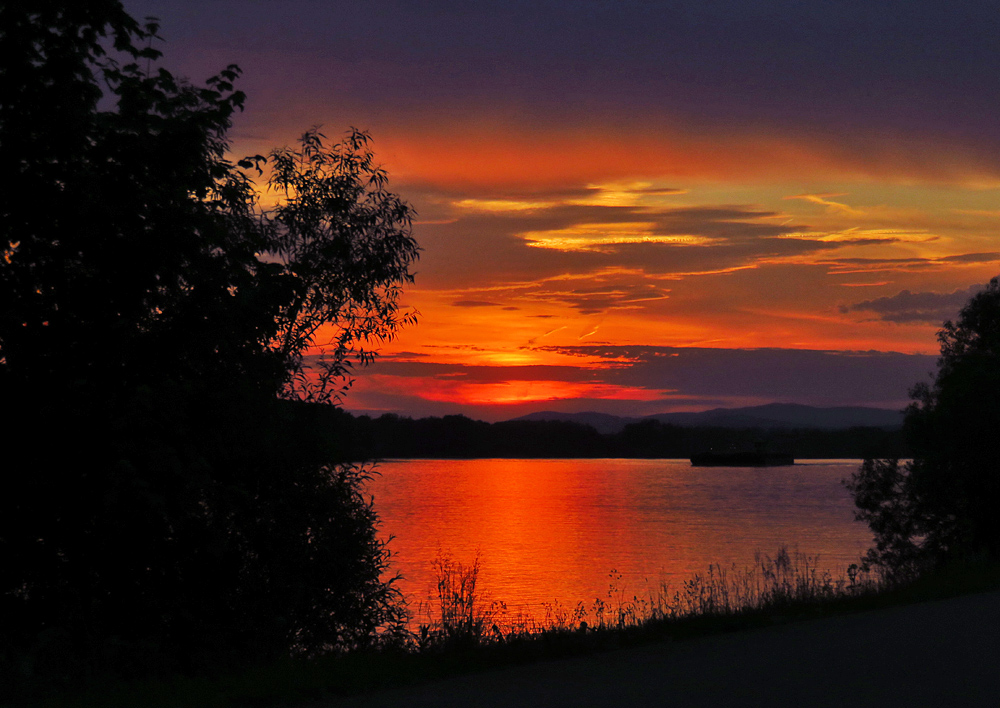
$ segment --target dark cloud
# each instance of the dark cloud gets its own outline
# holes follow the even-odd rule
[[[378,361],[358,376],[372,374],[426,380],[459,380],[464,384],[488,384],[506,381],[557,381],[613,385],[655,391],[662,401],[642,404],[647,413],[670,411],[680,400],[686,407],[702,405],[707,408],[736,400],[795,402],[816,405],[864,405],[899,408],[906,404],[909,389],[916,383],[927,380],[936,363],[936,356],[871,351],[857,352],[787,349],[726,349],[635,346],[591,345],[572,347],[541,347],[537,349],[607,361],[606,367],[580,366],[502,366],[466,365],[420,362]],[[609,410],[608,404],[594,404],[592,410]],[[462,407],[456,402],[451,410]],[[535,410],[546,408],[539,403]]]
[[[589,224],[618,224],[638,222],[648,223],[653,226],[647,233],[652,236],[692,236],[725,240],[730,242],[790,235],[808,229],[803,224],[775,223],[779,213],[745,205],[674,207],[583,205],[564,204],[523,216],[524,226],[515,233],[564,229]]]
[[[571,306],[583,314],[592,315],[620,307],[650,307],[670,292],[662,284],[689,276],[765,266],[784,260],[829,254],[832,250],[852,246],[867,248],[894,242],[896,237],[827,240],[806,224],[791,222],[784,214],[750,205],[727,205],[692,207],[615,206],[563,204],[524,212],[466,213],[452,222],[422,228],[417,235],[425,249],[418,278],[422,287],[442,287],[462,291],[456,304],[483,306],[488,302],[507,305],[548,303],[558,307]],[[861,259],[823,260],[824,267],[834,271],[880,267],[900,267],[927,259],[888,261]],[[633,231],[652,240],[627,242],[633,229],[617,225],[639,223]],[[575,239],[571,251],[553,247],[564,238]],[[476,290],[484,285],[490,285],[489,300],[481,300]],[[626,232],[616,242],[616,230]],[[668,241],[672,236],[689,240]]]
[[[941,257],[925,258],[918,257],[889,259],[871,258],[840,258],[821,261],[836,270],[845,271],[855,270],[874,271],[922,271],[933,270],[958,263],[963,264],[982,264],[1000,261],[1000,252],[979,252]]]
[[[805,224],[781,223],[776,212],[748,206],[661,208],[627,206],[563,205],[524,212],[462,214],[450,223],[420,226],[416,234],[424,249],[418,276],[422,285],[453,288],[468,287],[472,273],[479,285],[484,280],[492,283],[538,281],[565,273],[588,273],[616,267],[636,269],[652,275],[683,274],[718,271],[755,264],[761,260],[814,253],[845,245],[872,245],[872,239],[831,243],[808,235],[810,228]],[[652,238],[690,237],[709,240],[704,244],[651,242],[621,243],[605,241],[588,250],[561,250],[539,246],[549,234],[583,228],[594,234],[594,224],[625,224],[637,222],[651,225],[641,233]]]
[[[499,307],[503,304],[494,302],[477,300],[458,300],[453,302],[452,301],[452,306],[465,308],[488,307]]]
[[[662,188],[650,187],[648,188],[636,188],[624,190],[629,193],[634,194],[639,194],[653,196],[663,196],[683,194],[689,190],[674,188]]]
[[[604,382],[662,390],[673,390],[680,394],[695,397],[741,396],[788,402],[814,403],[824,405],[894,405],[905,400],[910,386],[926,379],[935,366],[936,356],[870,351],[862,352],[789,349],[730,349],[592,345],[573,347],[552,347],[548,350],[589,357],[601,357],[615,364],[602,375]]]
[[[898,323],[922,323],[940,325],[946,320],[955,318],[961,309],[973,295],[982,290],[985,286],[980,284],[948,293],[902,291],[893,296],[876,298],[841,307],[841,312],[858,311],[873,312],[877,318],[886,321]]]
[[[601,187],[584,185],[560,185],[552,187],[537,187],[527,188],[497,185],[484,186],[480,185],[474,188],[460,185],[451,185],[427,184],[412,180],[408,185],[410,194],[424,195],[436,200],[445,200],[457,202],[467,199],[484,200],[536,201],[541,202],[579,200],[591,199],[605,190]],[[670,195],[685,193],[684,189],[664,188],[622,190],[632,193],[642,193]]]
[[[553,283],[553,287],[540,285],[521,296],[532,300],[563,304],[574,308],[584,315],[595,314],[611,309],[633,306],[639,303],[665,299],[670,291],[655,283],[634,282],[624,275],[619,282],[611,284],[594,284],[583,287],[559,288],[560,282]],[[606,275],[598,280],[609,280]]]
[[[946,262],[977,263],[983,263],[1000,261],[1000,252],[984,252],[982,253],[976,253],[962,254],[943,257],[938,260]]]
[[[462,343],[464,344],[430,344],[424,345],[430,349],[438,349],[451,351],[468,352],[479,352],[488,351],[488,349],[484,347],[476,345]]]

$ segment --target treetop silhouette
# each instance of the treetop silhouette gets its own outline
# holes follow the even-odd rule
[[[944,562],[983,556],[996,560],[1000,557],[1000,464],[996,439],[1000,426],[1000,278],[993,278],[985,289],[970,299],[955,322],[947,321],[937,335],[942,348],[934,383],[918,383],[911,391],[913,402],[907,410],[904,429],[913,457],[912,461],[868,459],[848,483],[858,507],[858,518],[869,523],[877,541],[866,557],[867,564],[883,566],[890,574],[909,578],[925,569]]]

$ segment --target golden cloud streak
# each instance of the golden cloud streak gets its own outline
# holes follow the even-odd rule
[[[828,212],[837,212],[855,216],[865,215],[863,211],[854,208],[844,203],[833,201],[831,197],[847,196],[847,193],[826,193],[824,194],[802,194],[783,197],[787,200],[795,199],[802,200],[817,204],[826,207]]]
[[[560,202],[552,201],[518,200],[494,199],[482,199],[468,198],[453,202],[454,206],[460,209],[483,213],[498,213],[532,211],[558,206]]]
[[[551,249],[563,251],[600,251],[616,245],[648,243],[667,244],[702,245],[716,242],[717,239],[688,234],[658,234],[651,232],[657,225],[649,222],[624,222],[622,223],[600,223],[580,225],[564,229],[525,232],[520,235],[530,247]]]

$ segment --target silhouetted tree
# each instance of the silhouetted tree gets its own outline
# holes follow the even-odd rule
[[[995,560],[1000,558],[1000,460],[996,440],[1000,425],[1000,280],[994,277],[983,291],[973,297],[962,310],[957,322],[948,321],[937,335],[942,348],[933,385],[919,384],[911,391],[913,402],[907,410],[904,429],[914,460],[902,464],[894,459],[868,459],[848,483],[858,508],[857,518],[867,521],[875,534],[875,545],[865,560],[898,575],[910,576],[929,566],[956,558],[985,555]]]
[[[410,232],[412,207],[387,189],[387,174],[375,164],[368,133],[351,130],[343,142],[327,148],[319,131],[312,128],[301,137],[299,149],[282,148],[271,152],[269,186],[283,197],[268,220],[267,252],[280,259],[292,294],[277,318],[278,330],[275,346],[293,375],[285,394],[297,399],[331,401],[329,385],[345,376],[351,358],[367,364],[374,355],[366,346],[391,338],[401,324],[415,322],[413,314],[397,315],[402,283],[413,281],[408,268],[419,252]],[[327,328],[322,354],[306,365],[303,354],[323,328]]]
[[[628,425],[619,433],[601,434],[591,426],[567,421],[512,420],[490,424],[460,416],[413,419],[387,413],[374,420],[366,416],[354,417],[342,410],[328,408],[338,416],[327,415],[325,424],[337,437],[338,443],[351,460],[390,458],[506,457],[511,458],[596,458],[603,457],[686,458],[707,450],[751,450],[760,442],[766,449],[787,452],[797,458],[855,458],[906,454],[901,431],[859,427],[837,430],[813,429],[744,429],[678,426],[650,420]]]
[[[411,208],[386,189],[385,173],[375,166],[367,135],[356,131],[331,147],[317,131],[307,132],[297,148],[272,152],[271,184],[285,199],[272,213],[262,212],[249,172],[269,161],[259,156],[234,164],[227,159],[227,131],[245,96],[232,86],[240,71],[234,65],[197,87],[156,66],[155,22],[141,26],[114,0],[77,3],[37,0],[0,6],[0,169],[8,184],[0,193],[0,395],[7,417],[3,492],[0,496],[0,619],[5,635],[0,655],[31,673],[90,663],[137,671],[359,646],[401,627],[403,612],[393,585],[382,580],[388,555],[376,536],[374,512],[360,489],[367,471],[345,464],[336,437],[318,429],[324,419],[314,408],[279,399],[334,400],[352,358],[370,360],[366,343],[391,337],[399,324],[398,292],[418,251],[410,232]],[[313,362],[310,346],[331,339],[326,355]]]

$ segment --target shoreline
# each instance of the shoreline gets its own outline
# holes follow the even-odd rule
[[[1000,651],[1000,590],[952,598],[902,605],[679,640],[665,641],[584,656],[495,669],[409,686],[309,704],[310,708],[377,708],[400,705],[448,708],[454,706],[592,706],[763,706],[799,704],[813,706],[887,706],[994,705],[1000,690],[1000,676],[993,659]]]

